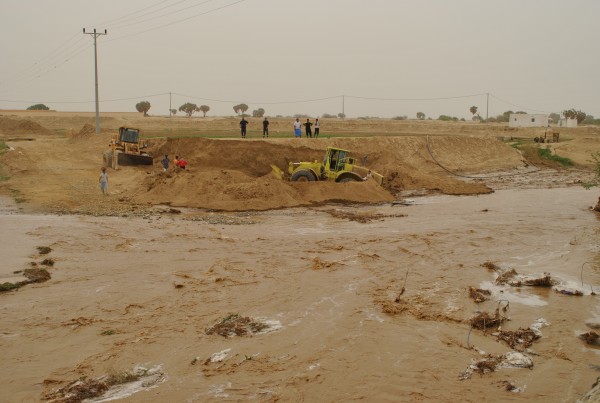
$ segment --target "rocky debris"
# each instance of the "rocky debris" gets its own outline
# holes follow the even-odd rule
[[[570,296],[582,296],[584,295],[584,291],[583,291],[577,287],[571,287],[564,285],[558,285],[552,288],[557,292],[557,293]]]
[[[540,337],[531,329],[524,329],[520,328],[515,331],[507,331],[501,330],[495,334],[498,340],[504,341],[508,346],[515,350],[519,351],[523,351],[532,345],[534,341]]]
[[[501,270],[501,268],[497,265],[494,263],[490,261],[487,261],[483,263],[482,262],[481,266],[488,269],[488,270],[496,272],[500,272]]]

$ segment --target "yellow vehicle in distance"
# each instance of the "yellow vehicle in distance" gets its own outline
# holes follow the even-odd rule
[[[356,164],[356,159],[352,157],[350,151],[333,147],[327,147],[325,155],[322,161],[315,160],[314,162],[290,162],[288,168],[289,179],[292,181],[330,181],[343,183],[346,182],[363,181],[372,178],[379,184],[383,185],[383,176],[365,167]],[[282,180],[285,176],[284,172],[276,166],[272,165],[274,175]]]

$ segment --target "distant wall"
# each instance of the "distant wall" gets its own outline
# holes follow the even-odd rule
[[[510,114],[509,121],[509,127],[545,127],[549,126],[548,115],[546,114]]]

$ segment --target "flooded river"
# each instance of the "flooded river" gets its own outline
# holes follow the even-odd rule
[[[21,214],[9,200],[1,200],[0,283],[21,276],[13,273],[52,257],[51,280],[0,294],[1,334],[0,401],[39,401],[43,395],[83,376],[96,377],[140,365],[161,368],[162,381],[122,394],[123,401],[354,401],[575,401],[590,388],[599,375],[600,351],[582,342],[577,336],[590,330],[585,321],[600,322],[598,296],[600,292],[599,249],[599,220],[589,208],[597,198],[595,191],[574,188],[503,190],[484,196],[433,196],[408,199],[404,205],[356,206],[329,205],[311,209],[291,209],[252,213],[215,213],[182,209],[180,213],[161,207],[143,218]],[[493,331],[470,330],[469,320],[480,311],[493,312],[501,301],[509,301],[504,330],[526,328],[540,318],[549,324],[527,352],[534,364],[532,369],[506,368],[460,381],[459,377],[481,353],[504,354],[512,349],[492,335]],[[550,274],[556,285],[581,292],[582,296],[567,295],[550,288],[496,285],[497,273],[481,266],[487,262],[522,275]],[[266,325],[257,334],[228,337],[207,333],[207,329],[235,313]],[[491,290],[490,300],[477,304],[469,298],[468,287]],[[38,255],[37,246],[53,248],[48,255]],[[509,382],[518,392],[505,390]]]

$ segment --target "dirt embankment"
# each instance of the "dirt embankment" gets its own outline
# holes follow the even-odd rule
[[[393,201],[400,193],[437,192],[456,195],[488,193],[492,191],[483,180],[469,182],[460,176],[523,169],[527,164],[518,151],[489,135],[418,135],[299,139],[286,138],[262,139],[242,139],[171,138],[150,140],[151,151],[155,158],[155,167],[124,167],[117,171],[110,170],[109,198],[100,198],[97,186],[103,151],[107,149],[110,138],[110,132],[94,133],[94,126],[88,123],[71,135],[63,137],[49,136],[50,131],[28,120],[16,122],[11,118],[0,116],[0,120],[9,133],[19,133],[18,127],[36,127],[27,132],[37,140],[30,142],[16,141],[10,144],[16,149],[2,154],[3,173],[12,178],[1,185],[15,196],[39,208],[52,210],[90,212],[102,214],[130,210],[132,204],[145,205],[166,204],[228,211],[261,210],[316,205],[333,202],[354,203],[377,203]],[[323,183],[292,183],[275,179],[271,174],[271,163],[285,171],[290,161],[321,160],[327,146],[336,146],[348,149],[369,168],[384,175],[386,185],[382,188],[372,181],[345,184]],[[167,173],[162,172],[159,161],[166,153],[172,158],[178,155],[187,159],[189,169],[184,171],[171,168]],[[360,126],[362,131],[366,123],[361,121],[347,121],[347,130]],[[579,150],[576,139],[561,147],[570,146],[575,151]],[[226,119],[214,120],[216,128]],[[593,141],[586,135],[581,141]],[[55,121],[53,131],[60,131]]]

